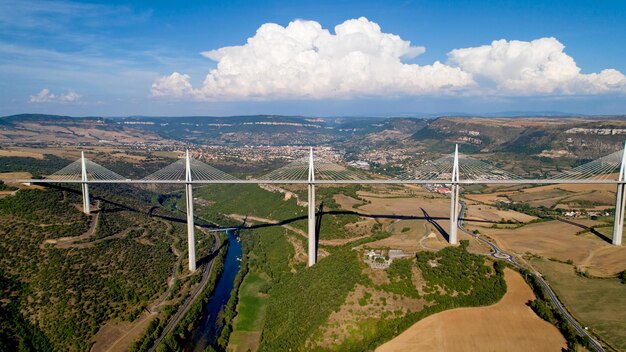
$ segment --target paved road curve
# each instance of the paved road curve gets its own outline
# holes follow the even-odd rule
[[[604,352],[603,348],[568,312],[561,303],[546,281],[539,275],[535,275],[531,270],[531,275],[534,275],[546,292],[552,301],[553,304],[566,319],[575,330],[583,336],[589,338],[591,345],[595,351]],[[488,245],[492,251],[489,256],[499,259],[504,260],[520,269],[525,268],[515,260],[513,256],[503,251],[493,243],[478,235],[464,228],[462,223],[465,205],[465,203],[461,201],[461,207],[458,222],[458,228],[465,233]]]

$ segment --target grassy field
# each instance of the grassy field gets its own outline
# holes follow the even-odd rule
[[[258,349],[259,339],[263,326],[268,297],[267,295],[260,292],[264,285],[268,284],[268,280],[265,275],[255,271],[251,271],[245,278],[241,286],[239,294],[239,302],[237,308],[238,313],[234,323],[234,328],[229,342],[228,351],[255,351]]]
[[[574,268],[570,265],[542,259],[535,259],[530,262],[542,273],[569,310],[584,325],[588,326],[594,332],[598,334],[616,350],[626,350],[626,330],[623,325],[626,320],[626,285],[620,283],[618,279],[591,279],[576,275]]]

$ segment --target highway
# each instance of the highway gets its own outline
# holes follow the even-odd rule
[[[152,346],[149,351],[151,352],[155,351],[158,346],[166,336],[172,332],[181,319],[185,316],[191,305],[196,299],[208,282],[212,271],[214,260],[209,261],[205,266],[202,274],[202,278],[199,284],[191,293],[175,313],[169,319],[168,323]],[[219,239],[217,235],[213,233],[213,244],[212,246],[213,250],[220,248],[219,243]]]
[[[541,275],[538,275],[531,270],[530,273],[535,276],[535,277],[547,293],[553,304],[575,330],[582,336],[588,338],[593,349],[598,352],[603,352],[605,351],[601,345],[572,317],[564,307],[548,284]],[[515,260],[513,256],[503,251],[492,242],[464,228],[462,223],[465,205],[464,201],[460,201],[461,206],[458,221],[458,228],[465,233],[475,238],[490,247],[492,251],[489,255],[498,259],[504,260],[514,266],[521,269],[525,268]]]

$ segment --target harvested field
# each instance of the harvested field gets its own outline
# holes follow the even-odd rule
[[[603,211],[614,208],[614,205],[598,205],[600,206],[584,207],[584,210],[589,211]],[[556,208],[567,210],[579,210],[583,209],[583,207],[572,204],[571,206],[567,204],[560,204],[562,203],[555,205],[555,209]]]
[[[551,189],[539,192],[537,191],[528,192],[526,189],[521,192],[511,193],[509,196],[513,201],[522,202],[528,202],[545,199],[560,198],[574,194],[573,192],[567,191],[559,188]]]
[[[494,222],[498,222],[504,219],[505,221],[510,220],[518,222],[527,222],[532,221],[537,219],[536,217],[522,213],[510,210],[499,210],[494,207],[486,205],[471,205],[471,204],[467,206],[465,216],[466,219],[474,219]]]
[[[8,172],[4,173],[0,173],[0,180],[4,180],[6,183],[10,183],[12,179],[13,180],[27,179],[31,179],[32,177],[31,173],[27,172]]]
[[[43,160],[45,156],[41,153],[31,151],[15,150],[7,149],[0,149],[0,157],[28,157]]]
[[[610,277],[622,271],[626,270],[626,250],[624,247],[614,246],[606,246],[593,251],[589,258],[581,264],[581,267],[587,270],[590,275],[598,277]]]
[[[558,205],[565,198],[556,197],[558,198],[554,198],[540,199],[527,202],[530,206],[535,207],[541,207],[552,208]]]
[[[337,194],[333,196],[334,200],[344,209],[348,210],[353,209],[357,206],[363,204],[363,202],[359,200],[353,198],[342,194]]]
[[[578,194],[570,197],[565,198],[562,202],[567,204],[579,202],[589,202],[612,206],[613,208],[615,205],[615,191],[598,190],[600,191],[594,191],[582,194]]]
[[[408,253],[414,253],[420,250],[419,240],[424,236],[424,228],[425,220],[398,220],[387,226],[387,230],[391,232],[392,235],[384,239],[366,244],[368,247],[375,248],[385,248],[400,249]]]
[[[565,191],[577,193],[582,192],[589,192],[598,190],[609,191],[615,191],[616,187],[615,185],[606,184],[604,185],[599,184],[595,185],[585,184],[551,184],[553,185],[548,185],[524,189],[524,192],[528,193],[539,192],[547,191],[556,189],[560,189]],[[614,178],[617,179],[616,175]]]
[[[471,200],[482,203],[490,204],[494,204],[498,201],[508,200],[507,196],[511,192],[495,192],[497,193],[475,194],[462,194],[462,197]]]
[[[481,234],[485,234],[493,239],[503,248],[520,254],[531,253],[550,258],[554,258],[563,261],[572,260],[575,265],[581,265],[595,275],[603,276],[612,275],[623,269],[623,263],[626,263],[626,247],[615,247],[596,236],[575,236],[583,229],[574,225],[555,220],[551,221],[530,224],[514,229],[495,229],[475,226],[469,223],[467,228],[479,230]],[[604,257],[600,255],[596,258],[595,254],[598,249],[611,247],[617,249],[605,250],[611,255]],[[583,225],[589,226],[600,223],[592,220],[575,220]],[[618,265],[621,261],[622,266]]]
[[[411,230],[406,233],[394,234],[387,238],[366,244],[367,248],[396,249],[400,249],[407,253],[414,253],[426,250],[433,251],[437,251],[450,245],[446,237],[443,236],[440,231],[431,224],[423,220],[419,220],[415,223],[421,223],[422,227],[418,226],[416,230],[410,225]],[[461,231],[459,231],[458,236],[459,240],[469,240],[468,252],[483,254],[489,253],[489,249],[486,245]],[[447,220],[438,220],[437,222],[446,233],[449,231],[449,221]],[[404,220],[397,223],[402,224],[408,223],[411,224],[414,220]]]
[[[496,201],[509,199],[519,202],[526,202],[533,206],[542,206],[551,207],[562,203],[566,204],[571,200],[587,201],[605,204],[610,204],[614,203],[615,185],[609,185],[569,184],[556,184],[529,188],[513,191],[502,191],[484,194],[467,194],[463,195],[465,198],[493,205]]]
[[[362,197],[372,202],[362,206],[358,209],[370,214],[396,215],[409,216],[423,216],[422,208],[432,217],[442,217],[449,218],[450,200],[445,198],[437,198],[431,199],[419,197],[384,197],[368,195]]]
[[[377,352],[428,351],[558,351],[565,346],[565,340],[556,327],[538,317],[525,303],[535,298],[532,291],[519,274],[509,269],[505,269],[505,278],[507,285],[507,292],[500,302],[488,307],[468,308],[463,308],[446,311],[430,316],[420,321],[395,338],[376,349]]]

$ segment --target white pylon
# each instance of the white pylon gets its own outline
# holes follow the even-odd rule
[[[459,171],[458,148],[458,143],[455,148],[453,167],[451,181],[451,189],[450,196],[451,194],[450,217],[450,223],[449,244],[457,244],[458,240],[457,235],[457,230],[459,214],[458,215],[459,209],[459,180]]]
[[[185,166],[186,170],[185,179],[187,183],[185,185],[186,205],[187,219],[188,243],[189,269],[192,272],[196,270],[195,241],[195,230],[194,226],[193,209],[193,204],[192,183],[191,185],[192,178],[190,160],[189,152],[190,151],[186,150],[185,161]]]
[[[624,187],[625,187],[624,183],[618,183],[617,187],[615,207],[614,224],[613,233],[612,244],[620,246],[622,243],[623,230],[624,222],[624,207],[626,199],[626,193]],[[622,158],[619,176],[618,181],[622,182],[626,181],[626,141],[622,154]]]
[[[88,180],[86,168],[86,161],[84,156],[84,152],[81,151],[81,177],[82,185],[81,183],[83,202],[83,210],[85,214],[90,214],[90,200],[88,186],[87,182]]]
[[[313,151],[312,147],[310,148],[308,182],[308,267],[313,266],[317,260],[317,251],[316,234],[315,227],[316,229],[315,214],[315,181],[314,168]]]

